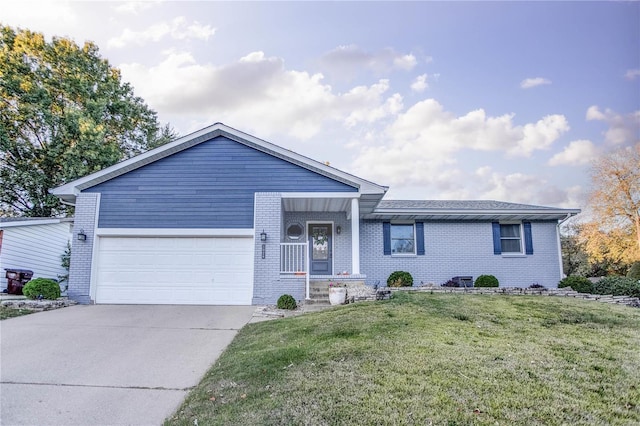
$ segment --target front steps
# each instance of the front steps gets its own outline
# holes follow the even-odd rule
[[[311,305],[330,306],[329,299],[329,281],[324,280],[322,281],[310,281],[309,286],[309,295],[310,299],[304,301],[306,305]]]
[[[309,287],[309,300],[305,300],[305,305],[311,305],[330,306],[329,299],[329,280],[310,280]],[[348,289],[347,292],[347,296],[350,297],[350,293],[357,293],[356,288],[365,288],[364,280],[346,280],[342,281],[336,280],[331,281],[345,283]]]

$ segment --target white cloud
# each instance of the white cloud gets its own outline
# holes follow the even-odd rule
[[[66,35],[71,36],[69,29],[75,29],[80,24],[78,15],[70,1],[59,1],[55,2],[47,1],[8,1],[2,3],[1,7],[0,20],[3,24],[44,33],[49,36],[55,35],[60,36]]]
[[[393,70],[398,70],[411,71],[417,64],[417,58],[411,53],[406,54],[398,53],[394,49],[388,48],[373,52],[366,51],[357,46],[358,45],[348,45],[340,46],[326,53],[321,57],[320,62],[328,71],[342,77],[351,77],[364,69],[373,71],[379,73],[386,73]]]
[[[604,121],[609,127],[604,133],[604,138],[606,143],[614,146],[631,145],[637,143],[640,139],[638,136],[640,133],[640,110],[627,114],[620,114],[612,110],[607,108],[604,112],[599,109],[599,107],[594,105],[588,108],[586,115],[586,120],[591,121]]]
[[[355,174],[392,187],[402,187],[434,191],[440,196],[460,198],[477,198],[479,193],[492,194],[492,190],[485,188],[478,189],[478,177],[470,176],[457,165],[457,158],[461,153],[477,151],[494,151],[508,157],[521,156],[528,157],[533,151],[548,149],[569,127],[565,117],[561,115],[546,116],[536,122],[517,125],[513,122],[513,113],[495,117],[489,116],[481,109],[473,111],[459,117],[446,110],[435,99],[428,99],[412,105],[406,112],[398,114],[393,122],[372,140],[364,140],[359,144],[351,144],[358,152],[352,166]],[[516,174],[505,180],[524,182],[524,178]],[[516,195],[512,195],[505,199],[513,200]],[[512,188],[504,183],[501,187]],[[495,182],[489,186],[495,188]]]
[[[132,44],[141,46],[151,42],[157,42],[167,36],[177,40],[195,39],[206,40],[215,33],[215,29],[208,25],[203,25],[196,21],[189,23],[185,17],[179,16],[168,22],[161,22],[153,25],[142,31],[134,31],[130,29],[124,29],[119,36],[110,38],[107,43],[107,46],[113,48],[122,48]]]
[[[128,1],[117,4],[114,8],[115,11],[120,13],[136,15],[143,11],[147,10],[156,5],[160,3],[159,1],[144,0],[142,1]]]
[[[552,166],[567,165],[584,165],[589,163],[598,156],[598,149],[590,140],[577,140],[571,142],[564,150],[554,155],[547,163]]]
[[[640,77],[640,68],[636,69],[632,69],[628,70],[627,71],[625,74],[625,78],[629,80],[633,80],[638,77]]]
[[[411,89],[415,92],[422,92],[428,88],[429,87],[427,81],[427,74],[423,74],[419,76],[418,76],[411,85]]]
[[[411,54],[407,54],[397,57],[396,56],[393,60],[394,69],[395,68],[404,70],[409,71],[415,67],[417,63],[415,56]]]
[[[142,96],[151,107],[164,113],[178,115],[198,121],[195,117],[203,117],[202,121],[223,121],[234,126],[256,132],[266,137],[272,134],[287,134],[299,139],[308,139],[319,133],[327,121],[333,121],[350,128],[362,123],[370,124],[389,116],[393,116],[403,109],[402,98],[399,94],[386,96],[389,86],[388,80],[381,80],[370,86],[357,86],[342,94],[333,92],[331,86],[323,83],[323,75],[285,69],[282,58],[268,57],[262,52],[252,52],[232,63],[220,66],[209,64],[199,64],[189,52],[168,51],[162,62],[150,68],[137,63],[120,65],[124,79],[132,83],[138,95]]]
[[[545,78],[539,77],[535,77],[537,78],[528,78],[524,80],[520,83],[520,87],[524,89],[527,89],[542,85],[549,85],[552,83],[551,80]]]
[[[582,188],[578,186],[566,188],[560,188],[539,176],[517,172],[507,174],[494,171],[491,167],[486,166],[476,170],[469,180],[475,182],[475,198],[498,200],[507,200],[511,202],[546,205],[568,208],[574,208],[583,203],[584,194]]]

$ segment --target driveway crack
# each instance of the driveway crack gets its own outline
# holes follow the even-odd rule
[[[193,389],[193,387],[179,388],[164,387],[128,386],[102,385],[76,384],[54,383],[28,382],[4,381],[0,381],[0,384],[28,385],[43,386],[77,387],[94,388],[121,389],[146,390],[179,391],[189,391]]]

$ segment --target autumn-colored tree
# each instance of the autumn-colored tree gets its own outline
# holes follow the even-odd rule
[[[89,41],[80,46],[68,38],[55,38],[48,43],[42,34],[0,25],[0,182],[0,210],[4,215],[19,216],[51,216],[67,214],[67,208],[55,197],[48,193],[49,189],[101,169],[166,142],[175,136],[168,126],[162,127],[158,124],[156,113],[147,106],[141,98],[135,96],[130,85],[121,81],[120,72],[100,57],[97,46]]]
[[[620,149],[598,159],[594,162],[592,170],[592,182],[593,186],[590,198],[590,205],[593,215],[593,221],[582,225],[580,231],[581,241],[590,259],[597,262],[605,262],[611,265],[612,272],[624,273],[630,264],[640,259],[640,141],[636,146]]]

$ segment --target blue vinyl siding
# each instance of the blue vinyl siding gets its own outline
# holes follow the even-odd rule
[[[108,228],[253,228],[254,192],[357,192],[357,188],[347,185],[224,137],[217,137],[88,189],[83,192],[101,192],[99,227]]]

